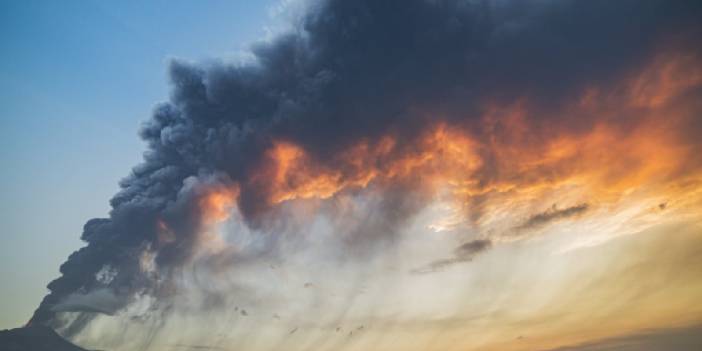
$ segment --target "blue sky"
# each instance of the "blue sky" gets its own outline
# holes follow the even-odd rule
[[[0,295],[0,329],[15,327],[25,322],[46,292],[45,285],[58,275],[58,267],[72,251],[81,246],[79,238],[84,222],[89,218],[107,216],[109,198],[117,191],[117,183],[140,159],[144,146],[137,136],[140,123],[148,118],[154,105],[168,98],[167,64],[173,58],[201,61],[211,58],[235,58],[252,42],[266,36],[268,26],[275,22],[274,0],[258,1],[30,1],[19,0],[0,2],[0,160],[3,168],[0,174]]]

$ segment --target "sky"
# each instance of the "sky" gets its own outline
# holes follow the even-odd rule
[[[109,199],[118,190],[118,183],[140,159],[145,146],[137,136],[141,123],[148,119],[155,104],[168,98],[167,62],[174,57],[196,60],[236,57],[251,43],[266,37],[268,28],[273,25],[274,1],[210,1],[206,8],[189,1],[112,2],[100,1],[5,1],[0,4],[2,54],[0,60],[0,156],[4,166],[0,176],[0,220],[3,224],[0,263],[0,295],[7,297],[0,302],[0,329],[25,324],[45,292],[45,284],[58,274],[58,266],[81,244],[79,237],[86,218],[106,216],[109,210]]]
[[[702,5],[695,1],[630,1],[314,0],[247,4],[243,2],[3,3],[2,112],[2,198],[1,327],[48,326],[81,347],[105,350],[524,350],[695,350],[702,346],[702,214],[702,48]]]

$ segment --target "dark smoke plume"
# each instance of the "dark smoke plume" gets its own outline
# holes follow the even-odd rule
[[[330,0],[311,6],[296,32],[253,47],[255,63],[195,65],[176,61],[171,64],[172,99],[158,106],[140,134],[149,145],[143,160],[120,184],[121,190],[112,199],[110,217],[87,221],[81,238],[87,245],[72,254],[60,268],[61,276],[48,285],[49,292],[29,322],[67,328],[56,315],[61,310],[89,311],[70,326],[76,330],[89,321],[92,312],[115,313],[139,295],[166,296],[173,290],[169,278],[189,259],[201,238],[196,234],[204,219],[197,207],[211,187],[238,188],[237,207],[251,228],[265,228],[276,203],[271,201],[271,185],[258,173],[268,165],[267,153],[277,141],[291,142],[300,147],[319,168],[340,170],[341,180],[352,179],[358,170],[338,159],[338,154],[363,140],[375,146],[383,136],[392,135],[398,142],[387,159],[415,151],[414,140],[430,126],[442,121],[488,144],[502,137],[499,124],[486,131],[476,120],[486,99],[499,105],[526,97],[539,113],[525,118],[545,135],[558,125],[575,133],[592,129],[595,119],[577,114],[553,116],[560,102],[575,100],[584,88],[628,76],[651,58],[663,37],[673,32],[675,40],[699,51],[701,1],[513,1],[369,0],[342,1]],[[419,174],[392,189],[394,199],[382,209],[399,222],[417,208],[403,194],[422,180]],[[471,176],[487,187],[500,176],[494,152],[488,147],[481,150],[482,168]],[[490,246],[486,243],[468,247],[471,256]],[[85,305],[84,300],[105,302],[98,307]],[[144,269],[145,256],[154,257],[149,269]],[[167,225],[168,241],[158,237]]]

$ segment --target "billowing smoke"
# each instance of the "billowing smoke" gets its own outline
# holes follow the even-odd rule
[[[31,324],[48,324],[73,335],[99,314],[115,314],[141,299],[167,311],[169,298],[178,294],[183,268],[195,261],[208,263],[208,275],[248,264],[264,256],[273,270],[284,263],[279,253],[297,250],[310,242],[289,239],[315,225],[327,228],[339,242],[338,258],[373,257],[377,251],[392,252],[404,230],[436,201],[453,205],[452,217],[436,229],[459,234],[447,263],[465,262],[511,238],[513,230],[541,229],[554,222],[597,213],[598,207],[613,204],[622,184],[661,184],[699,169],[702,159],[686,158],[702,136],[700,114],[702,3],[695,1],[543,1],[331,0],[313,3],[293,31],[252,47],[253,62],[196,64],[177,61],[171,63],[172,99],[158,106],[140,134],[149,145],[142,162],[120,183],[121,191],[111,200],[110,218],[88,220],[81,238],[88,244],[72,254],[60,268],[61,276],[47,285],[50,291],[32,317]],[[585,190],[557,199],[548,190],[581,180]],[[242,242],[223,240],[212,228],[229,220],[230,236],[247,233]],[[206,293],[201,308],[216,308],[227,298],[216,292]],[[295,219],[298,213],[326,218],[312,224]],[[658,129],[662,113],[674,127]],[[653,162],[650,150],[664,150]],[[59,318],[63,312],[74,312],[71,319]],[[550,208],[556,202],[576,207]]]

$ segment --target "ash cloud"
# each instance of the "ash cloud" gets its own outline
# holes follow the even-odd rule
[[[59,304],[55,305],[53,308],[53,312],[69,311],[73,312],[77,311],[82,312],[89,312],[100,313],[109,315],[113,315],[120,307],[124,305],[124,302],[110,290],[103,289],[99,289],[83,294],[74,293],[68,296]]]
[[[47,285],[49,291],[29,323],[68,328],[56,315],[56,306],[69,306],[73,295],[109,290],[120,303],[110,305],[110,312],[127,306],[135,296],[169,297],[173,290],[172,277],[191,259],[202,239],[197,233],[203,223],[195,205],[210,187],[238,187],[237,207],[248,228],[271,229],[277,204],[270,202],[270,184],[256,173],[270,163],[265,154],[277,140],[290,141],[301,147],[319,167],[340,170],[341,180],[352,178],[357,170],[338,159],[339,153],[362,140],[377,143],[383,136],[392,135],[399,141],[387,160],[415,150],[414,139],[432,125],[443,121],[482,141],[502,138],[499,124],[490,132],[477,123],[482,101],[491,100],[501,104],[527,96],[541,113],[526,117],[531,124],[567,126],[575,132],[592,128],[596,121],[577,114],[552,116],[548,111],[559,110],[558,102],[574,100],[584,88],[627,76],[653,55],[661,38],[670,33],[689,48],[699,38],[702,3],[695,1],[547,1],[528,4],[509,1],[360,0],[356,1],[322,1],[305,15],[297,31],[253,47],[254,63],[199,65],[176,61],[170,65],[171,100],[158,106],[139,134],[149,145],[143,160],[120,184],[121,190],[112,199],[110,217],[87,221],[81,238],[87,245],[72,254],[60,268],[61,276]],[[419,174],[402,185],[386,191],[388,200],[377,211],[379,226],[363,229],[359,240],[370,241],[401,226],[401,222],[421,208],[407,190],[422,180]],[[483,167],[471,176],[487,187],[500,177],[494,149],[482,148]],[[465,261],[490,247],[490,241],[475,241],[458,248],[454,257],[439,265]],[[587,210],[575,208],[535,216],[524,225],[534,226]],[[170,240],[158,239],[161,221],[170,227]],[[97,278],[107,266],[114,272],[109,281]],[[371,249],[372,243],[357,244],[358,248]]]

